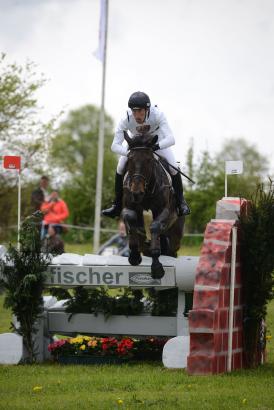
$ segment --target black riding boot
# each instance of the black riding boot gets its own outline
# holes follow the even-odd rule
[[[183,191],[183,187],[182,183],[181,176],[178,171],[177,175],[172,176],[172,185],[175,191],[176,203],[178,216],[181,216],[190,214],[190,209],[186,202],[184,198]]]
[[[123,175],[121,175],[116,172],[115,179],[115,199],[111,207],[102,211],[102,215],[107,216],[111,218],[113,218],[117,216],[120,216],[120,214],[122,210],[122,206],[123,188]]]

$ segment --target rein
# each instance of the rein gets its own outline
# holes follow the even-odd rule
[[[144,186],[146,194],[150,196],[154,194],[157,184],[157,176],[156,172],[152,172],[154,171],[156,167],[151,167],[151,171],[148,177],[146,177],[143,173],[137,172],[132,175],[128,175],[129,179],[129,180],[133,180],[135,178],[142,178],[144,182]],[[128,156],[129,158],[133,156],[130,155],[131,151],[134,151],[149,150],[154,152],[151,147],[138,146],[131,148],[129,153]],[[164,168],[159,160],[153,155],[153,162],[156,166],[160,164],[160,168]],[[150,190],[150,192],[148,192],[147,188],[148,188],[152,178],[153,174],[154,173],[155,180],[153,186]],[[166,175],[167,172],[164,170]]]

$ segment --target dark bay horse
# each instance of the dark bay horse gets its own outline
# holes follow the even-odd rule
[[[131,139],[125,131],[124,135],[129,147],[128,161],[124,179],[123,198],[123,209],[122,214],[126,227],[129,240],[130,255],[128,259],[131,265],[138,265],[142,262],[141,252],[148,256],[152,256],[151,274],[154,279],[164,277],[164,268],[158,259],[161,254],[176,257],[180,244],[183,233],[184,223],[184,217],[178,217],[176,210],[176,202],[170,176],[158,159],[154,154],[152,146],[156,143],[157,137],[145,136],[137,136]],[[148,248],[145,234],[143,214],[143,210],[151,210],[153,217],[150,227],[151,239],[150,245]]]

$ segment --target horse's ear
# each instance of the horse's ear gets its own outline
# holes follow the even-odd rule
[[[129,146],[131,142],[131,139],[127,133],[128,132],[124,131],[124,138],[128,144]]]

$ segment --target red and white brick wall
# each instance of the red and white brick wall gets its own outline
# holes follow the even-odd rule
[[[237,217],[240,212],[247,212],[247,201],[236,198],[223,198],[217,205],[217,214],[220,219],[211,220],[206,228],[195,280],[193,304],[193,308],[189,313],[190,353],[188,357],[188,364],[187,369],[190,374],[215,374],[227,371],[229,314],[231,257],[232,245],[232,228],[237,225]],[[243,365],[243,328],[242,323],[243,315],[242,292],[239,240],[238,234],[234,299],[232,357],[232,369],[240,369]]]

